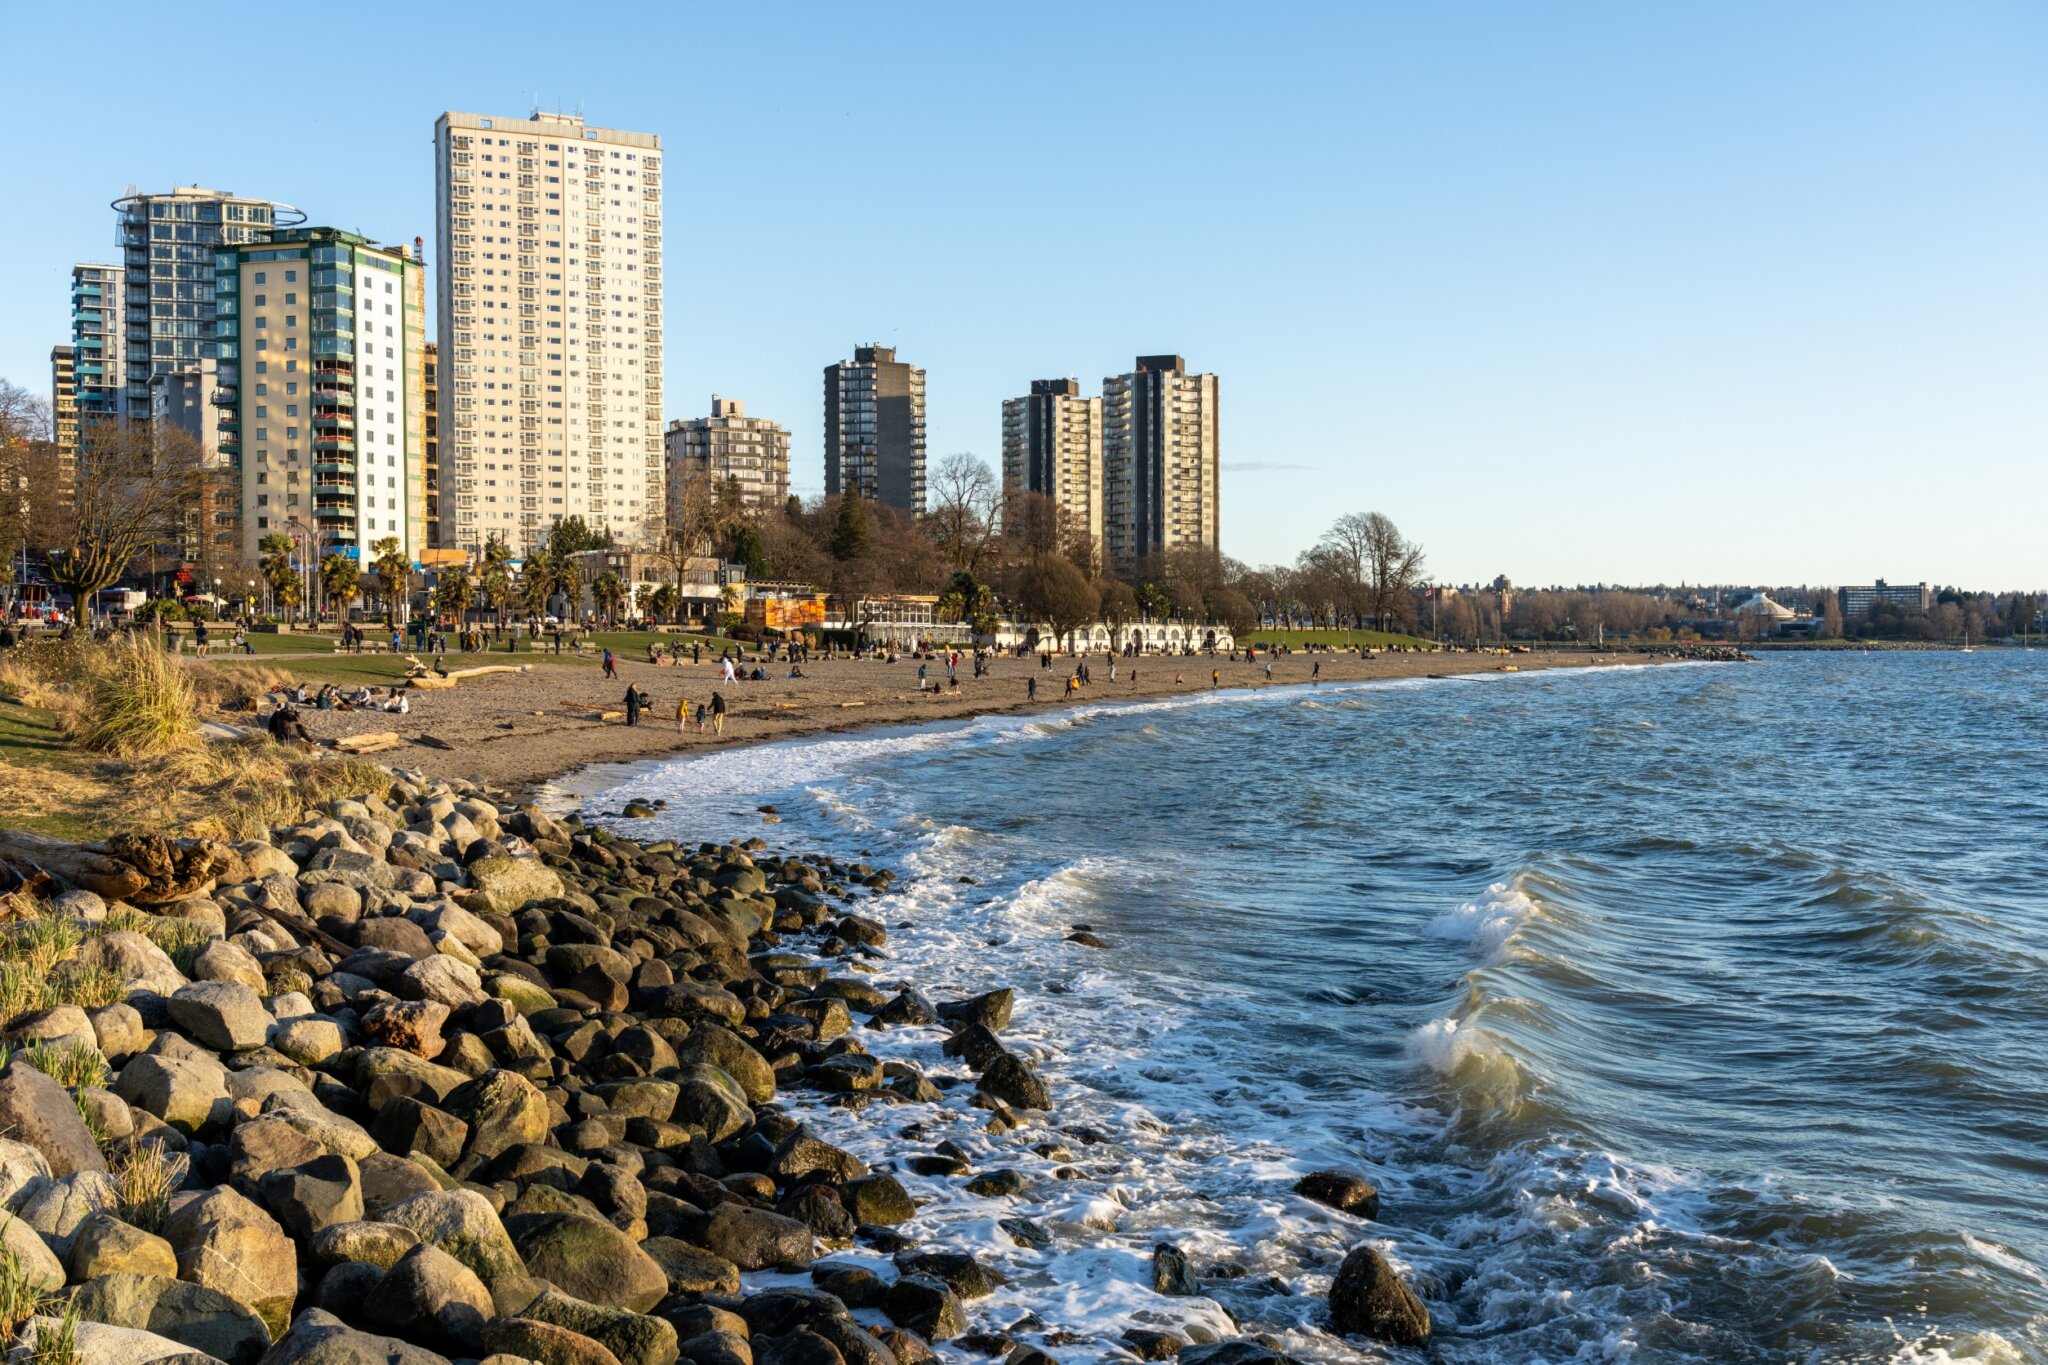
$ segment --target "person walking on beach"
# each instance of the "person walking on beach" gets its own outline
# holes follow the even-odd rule
[[[918,668],[918,690],[922,693],[928,690],[927,683],[927,666],[921,662]]]
[[[1027,676],[1027,702],[1035,702],[1037,689],[1037,685],[1035,676]]]
[[[1319,681],[1320,671],[1320,661],[1313,663],[1312,672],[1312,681]]]
[[[602,652],[601,661],[604,678],[615,680],[618,676],[615,657],[611,649],[605,648]]]
[[[626,725],[630,727],[637,727],[640,715],[640,694],[636,685],[629,685],[625,698]]]
[[[723,657],[723,681],[729,684],[737,681],[737,676],[732,658],[729,653]]]
[[[679,699],[676,711],[677,729],[679,735],[687,734],[691,710],[686,696]]]
[[[711,716],[714,734],[722,735],[727,706],[722,693],[713,692],[711,702]]]
[[[1220,670],[1212,669],[1212,688],[1220,687]]]
[[[1273,666],[1269,658],[1265,666],[1265,674],[1266,680],[1270,683],[1273,678]]]

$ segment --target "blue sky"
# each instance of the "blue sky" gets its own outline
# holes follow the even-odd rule
[[[442,109],[521,115],[537,101],[664,137],[669,416],[696,415],[717,391],[791,427],[798,490],[821,488],[821,368],[873,339],[929,369],[931,455],[967,450],[999,462],[999,403],[1040,377],[1078,376],[1089,393],[1138,353],[1175,352],[1222,376],[1225,552],[1258,563],[1291,558],[1342,511],[1383,510],[1423,544],[1447,581],[1930,581],[2048,587],[2039,528],[2048,482],[2048,5],[1948,3],[1642,4],[502,6],[355,5],[246,22],[221,9],[167,24],[160,6],[7,6],[10,113],[0,140],[15,201],[0,218],[0,375],[46,389],[48,346],[66,339],[68,264],[112,253],[112,197],[193,181],[294,202],[320,222],[400,241],[433,235],[431,124]],[[630,49],[607,50],[590,34],[637,29]]]

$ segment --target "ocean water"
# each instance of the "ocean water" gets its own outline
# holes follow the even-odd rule
[[[903,873],[902,888],[872,906],[893,930],[876,982],[912,981],[940,998],[1010,984],[1020,996],[1012,1044],[1036,1059],[1059,1100],[1050,1129],[991,1139],[960,1100],[856,1117],[789,1096],[820,1129],[881,1161],[948,1136],[1030,1181],[1015,1199],[976,1199],[955,1179],[908,1177],[925,1237],[978,1250],[1011,1278],[977,1313],[1073,1361],[1119,1358],[1114,1339],[1128,1325],[1271,1332],[1308,1360],[1358,1360],[1382,1353],[1321,1332],[1327,1282],[1347,1247],[1370,1239],[1407,1270],[1435,1318],[1444,1361],[2015,1361],[2048,1359],[2048,759],[2048,654],[1980,650],[1974,654],[1789,654],[1761,662],[1210,694],[733,750],[584,780],[591,810],[616,810],[626,794],[668,798],[661,820],[620,823],[638,836],[765,837],[777,847],[862,853]],[[1368,1224],[1300,1200],[1289,1184],[1322,1165],[1358,1170],[1379,1186],[1383,1214]],[[1205,1274],[1206,1299],[1164,1299],[1149,1292],[1149,1254],[1159,1240],[1181,1244]],[[864,1034],[873,1051],[949,1071],[936,1029]],[[1049,1249],[1019,1248],[997,1222],[1021,1215],[1056,1234]],[[1079,924],[1111,941],[1107,952],[1064,941]]]

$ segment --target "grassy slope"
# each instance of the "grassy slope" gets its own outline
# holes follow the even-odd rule
[[[23,828],[54,836],[75,839],[92,838],[100,783],[94,778],[95,760],[70,747],[52,713],[0,698],[0,825]]]

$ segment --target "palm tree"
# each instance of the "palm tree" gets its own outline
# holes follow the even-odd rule
[[[649,599],[649,607],[657,619],[666,622],[673,622],[679,595],[673,584],[662,584],[655,588]]]
[[[329,598],[334,604],[338,614],[345,622],[350,606],[360,592],[360,569],[356,559],[336,550],[326,556],[321,563],[321,581]]]
[[[590,586],[595,607],[605,616],[608,624],[616,625],[618,609],[626,599],[626,586],[615,572],[607,570],[596,578]]]
[[[385,537],[374,542],[372,548],[375,555],[374,566],[379,582],[379,589],[385,598],[387,611],[387,624],[398,625],[404,603],[411,593],[413,574],[411,560],[401,551],[401,543],[397,537]]]
[[[459,628],[463,614],[467,611],[472,599],[471,582],[467,567],[455,567],[442,572],[436,587],[434,597],[436,609],[455,618]]]
[[[493,611],[498,625],[502,627],[505,609],[511,604],[514,594],[509,562],[512,556],[510,548],[494,534],[484,548],[478,583],[482,599]]]
[[[547,614],[549,602],[555,589],[555,572],[551,558],[544,549],[536,549],[527,556],[522,568],[520,583],[520,602],[529,615],[537,619]]]
[[[281,608],[290,605],[295,606],[300,599],[299,574],[292,562],[295,547],[291,536],[283,532],[272,532],[259,541],[259,571],[270,587],[274,600]]]

